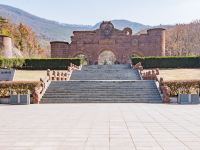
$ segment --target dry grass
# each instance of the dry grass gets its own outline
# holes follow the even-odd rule
[[[46,70],[44,71],[35,71],[29,70],[31,71],[23,70],[17,70],[14,78],[15,81],[38,81],[41,79],[39,78],[44,78],[46,75]]]
[[[161,69],[160,72],[160,77],[163,77],[165,81],[166,80],[200,80],[200,69]]]
[[[162,77],[166,80],[191,80],[193,79],[200,80],[200,69],[161,69],[160,72],[160,77]],[[21,70],[17,70],[15,76],[14,80],[17,81],[39,81],[40,78],[46,76],[46,70],[42,71],[31,71]]]

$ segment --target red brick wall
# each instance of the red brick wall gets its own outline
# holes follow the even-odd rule
[[[147,34],[137,35],[132,35],[132,31],[129,27],[122,30],[115,29],[111,22],[103,22],[100,28],[94,31],[76,31],[72,33],[74,34],[71,38],[71,43],[69,44],[65,42],[51,42],[51,57],[74,57],[79,54],[84,54],[88,59],[91,64],[98,62],[98,58],[101,52],[108,50],[112,51],[115,55],[117,60],[121,63],[126,63],[130,61],[129,59],[131,55],[136,54],[143,56],[165,56],[165,30],[160,28],[147,30]]]

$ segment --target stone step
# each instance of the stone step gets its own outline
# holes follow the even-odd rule
[[[64,86],[62,87],[67,86],[67,88],[70,84],[71,87],[76,87],[82,85],[80,84],[84,84],[81,86],[85,86],[85,87],[93,85],[91,86],[96,87],[106,87],[113,86],[117,86],[121,88],[126,87],[128,87],[133,86],[137,88],[138,87],[151,86],[155,86],[151,84],[153,83],[145,83],[147,84],[143,83],[134,83],[128,82],[128,85],[127,83],[119,83],[121,82],[117,83],[111,83],[107,82],[109,83],[104,83],[92,82],[88,83],[84,82],[80,82],[75,84],[76,83],[67,82],[69,83],[61,84],[59,83],[55,84],[51,83],[53,84],[50,86],[55,87],[57,87]],[[120,86],[118,85],[120,84]]]
[[[72,76],[70,81],[52,81],[49,87],[43,97],[41,103],[147,103],[151,102],[156,103],[161,103],[162,101],[160,94],[158,90],[154,81],[146,81],[140,80],[140,77],[138,71],[130,68],[130,65],[101,65],[103,66],[96,65],[91,66],[84,66],[81,71],[77,71],[73,72]]]
[[[161,98],[159,93],[155,85],[155,82],[151,81],[152,82],[144,81],[137,82],[133,81],[127,81],[125,82],[126,87],[125,87],[121,85],[119,80],[119,82],[115,81],[115,84],[110,86],[105,86],[105,85],[113,82],[103,81],[94,81],[96,82],[90,81],[71,81],[65,86],[64,87],[59,85],[60,82],[55,82],[52,84],[57,84],[60,86],[55,86],[48,89],[47,90],[42,100],[43,102],[41,103],[94,103],[98,102],[101,103],[114,102],[112,103],[119,102],[157,102],[161,102]],[[138,89],[137,85],[141,85],[140,82],[143,83],[143,87],[139,88]],[[102,85],[100,86],[91,86],[95,84],[93,83],[98,84],[98,83]],[[127,84],[131,84],[132,83],[138,83],[131,86],[127,86]],[[70,86],[76,82],[77,86]],[[88,84],[87,86],[84,84]],[[105,84],[104,86],[101,84]],[[147,86],[144,85],[147,84]]]
[[[143,95],[141,94],[137,95],[139,94],[135,95],[90,95],[92,94],[88,95],[49,95],[49,94],[43,97],[46,98],[82,98],[84,96],[87,98],[87,97],[90,98],[142,98],[140,97],[145,98],[161,98],[157,95],[152,96],[148,95]]]
[[[73,92],[77,93],[82,92],[101,92],[99,93],[106,92],[110,92],[114,93],[118,92],[123,93],[129,93],[144,92],[151,92],[149,93],[153,92],[152,89],[152,88],[156,88],[155,87],[151,87],[137,88],[129,87],[131,88],[116,88],[118,87],[111,89],[113,88],[96,88],[92,87],[88,88],[69,88],[65,87],[67,88],[54,88],[56,89],[52,88],[47,90],[46,92],[49,93],[47,92],[52,93],[57,92],[61,93],[65,92],[63,93],[69,92]]]
[[[134,88],[129,87],[131,88],[112,88],[114,89],[110,88],[93,88],[95,87],[87,88],[87,90],[85,86],[85,88],[77,89],[79,88],[69,88],[71,87],[67,88],[57,88],[59,87],[55,88],[55,90],[52,88],[47,90],[47,92],[56,92],[54,91],[60,92],[58,91],[62,92],[69,91],[73,91],[73,90],[86,92],[91,91],[98,91],[96,92],[100,91],[98,92],[105,91],[110,91],[123,92],[120,90],[127,90],[128,93],[128,91],[133,92],[141,91],[142,89],[142,93],[144,91],[151,91],[152,88],[153,88],[155,87],[144,88],[136,88],[138,89]],[[127,91],[122,91],[125,92]]]
[[[77,71],[73,72],[72,77],[71,75],[71,80],[107,80],[112,80],[116,79],[121,80],[129,80],[127,79],[134,80],[139,80],[140,78],[138,73],[137,70],[131,69],[131,66],[129,65],[93,65],[91,66],[84,66],[81,71]]]
[[[89,87],[102,88],[106,88],[117,87],[122,89],[129,88],[131,87],[136,89],[139,88],[137,89],[143,88],[154,87],[154,85],[148,85],[142,84],[142,85],[126,84],[127,85],[119,84],[115,83],[117,84],[111,84],[107,83],[107,85],[97,85],[97,82],[95,86],[94,84],[96,83],[87,84],[83,85],[85,84],[81,83],[78,85],[71,85],[73,84],[61,85],[59,84],[55,86],[56,85],[51,85],[52,88],[66,88],[70,86],[70,87],[75,88],[79,88],[80,86],[83,87]]]
[[[136,101],[138,100],[134,101],[105,101],[107,102],[103,101],[63,101],[65,102],[59,101],[54,100],[52,101],[44,101],[39,104],[60,104],[75,103],[160,103],[162,102],[152,101],[147,101],[149,102],[143,101],[145,102],[141,101]]]
[[[75,84],[81,82],[87,82],[85,83],[89,82],[88,83],[94,82],[95,84],[95,82],[102,83],[108,82],[113,83],[111,82],[116,83],[126,83],[131,81],[132,83],[136,82],[134,83],[151,83],[155,81],[152,80],[72,80],[68,81],[55,81],[51,82],[54,83],[58,84],[56,83],[64,84],[70,82]]]
[[[147,99],[139,99],[141,100],[135,99],[129,99],[131,98],[127,99],[62,99],[64,98],[55,99],[57,98],[53,99],[48,99],[44,98],[41,103],[161,103],[160,99],[148,99],[148,102]]]
[[[104,90],[108,90],[119,91],[124,90],[133,91],[133,90],[137,91],[144,90],[151,90],[151,89],[156,87],[152,86],[148,86],[140,87],[129,86],[125,87],[113,86],[114,87],[110,86],[99,87],[95,86],[97,87],[90,85],[92,86],[83,86],[79,85],[79,87],[73,87],[69,84],[68,86],[64,87],[52,87],[48,89],[51,90],[55,90],[53,89],[60,90],[78,90],[78,89],[82,91],[86,91],[95,90],[99,91]]]
[[[120,82],[103,82],[105,83],[99,82],[95,82],[91,81],[89,82],[85,82],[71,83],[73,82],[59,83],[59,82],[55,84],[53,83],[55,82],[51,83],[52,88],[54,85],[54,87],[58,86],[56,87],[65,86],[70,86],[68,85],[76,87],[78,84],[78,86],[82,84],[84,85],[82,86],[91,86],[91,85],[95,87],[100,87],[98,86],[102,87],[113,86],[118,86],[118,84],[123,85],[120,87],[126,86],[124,87],[128,86],[127,87],[135,85],[135,87],[153,86],[155,86],[151,84],[154,82],[148,83],[140,82],[134,83],[136,82],[128,82],[124,83]],[[63,82],[65,82],[64,80]]]
[[[91,100],[95,101],[93,100],[99,100],[97,99],[102,100],[124,100],[128,99],[129,100],[141,100],[139,101],[144,100],[160,100],[160,97],[44,97],[44,99],[50,99],[48,100],[53,99],[68,100],[73,100],[71,99],[78,100]]]
[[[141,98],[150,99],[156,99],[161,97],[157,95],[155,96],[150,96],[152,97],[145,95],[147,96],[139,95],[123,96],[118,96],[112,95],[108,96],[110,95],[101,96],[97,95],[98,96],[93,96],[89,95],[84,97],[84,96],[79,95],[75,96],[67,95],[61,95],[63,96],[59,95],[51,96],[49,95],[47,95],[42,98],[67,98],[65,99],[72,98],[84,98],[82,97],[87,98],[94,98],[92,99],[100,98],[104,99],[111,98],[115,99],[124,98],[132,98],[143,99]]]
[[[90,91],[83,92],[79,91],[81,92],[76,91],[62,92],[63,91],[59,92],[48,92],[50,91],[46,92],[46,94],[51,95],[80,95],[85,96],[92,95],[90,96],[95,95],[93,96],[100,95],[115,95],[119,96],[123,94],[124,95],[132,95],[130,96],[139,95],[150,95],[150,94],[154,95],[158,93],[157,91],[151,92],[152,91],[144,92],[125,92],[127,91],[119,92],[109,92],[105,91],[99,92],[94,91],[96,92]]]
[[[46,93],[51,94],[62,94],[60,95],[65,94],[77,94],[75,95],[79,94],[86,95],[90,94],[95,95],[99,94],[103,95],[112,94],[118,95],[125,94],[134,94],[132,95],[139,94],[145,94],[143,95],[147,94],[146,95],[158,93],[157,91],[144,90],[142,91],[121,91],[103,90],[99,91],[95,90],[87,90],[83,91],[79,89],[79,90],[74,91],[76,90],[70,91],[72,90],[60,91],[56,91],[58,90],[52,91],[54,90],[50,91],[46,91]]]

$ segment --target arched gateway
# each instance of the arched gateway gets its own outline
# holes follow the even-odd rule
[[[147,34],[135,35],[132,34],[132,30],[130,28],[126,28],[122,30],[115,29],[113,24],[110,22],[102,22],[99,29],[92,31],[74,31],[73,34],[74,34],[71,38],[71,43],[65,42],[55,41],[51,42],[51,58],[71,58],[79,54],[83,54],[81,55],[87,56],[87,60],[89,64],[98,64],[96,63],[103,64],[99,59],[101,53],[108,50],[109,52],[113,53],[116,60],[114,61],[121,63],[125,63],[129,62],[130,57],[134,54],[138,54],[141,56],[165,56],[165,29],[159,28],[147,30]]]
[[[111,51],[107,50],[103,51],[99,54],[98,61],[99,66],[100,65],[111,64],[115,64],[116,62],[116,58],[115,54]]]

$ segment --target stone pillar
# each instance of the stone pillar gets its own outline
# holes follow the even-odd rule
[[[54,41],[49,43],[51,44],[51,58],[66,58],[67,56],[67,50],[69,46],[69,43],[68,42]]]
[[[12,57],[12,39],[9,37],[4,35],[0,35],[0,53],[3,57],[10,58]]]
[[[166,35],[166,30],[161,30],[161,56],[165,56],[165,46],[166,44],[165,45],[166,41],[166,37],[165,39]]]
[[[151,29],[147,31],[150,39],[151,40],[151,44],[153,45],[152,49],[153,47],[152,51],[154,54],[154,56],[165,56],[165,29],[161,28],[154,28],[156,29]]]

